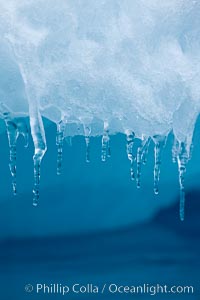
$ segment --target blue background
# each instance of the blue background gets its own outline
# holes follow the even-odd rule
[[[17,163],[18,197],[12,196],[10,175],[8,165],[8,158],[9,154],[6,133],[1,134],[0,162],[1,168],[0,176],[1,188],[0,215],[0,274],[1,300],[26,299],[93,299],[97,298],[106,299],[151,299],[151,295],[87,294],[76,295],[72,294],[66,296],[37,294],[33,291],[30,295],[24,291],[25,284],[47,283],[80,284],[91,283],[101,286],[105,283],[117,283],[123,285],[161,284],[176,285],[193,285],[196,292],[192,295],[157,295],[155,299],[199,299],[200,295],[199,263],[200,243],[200,221],[199,217],[200,207],[199,199],[200,151],[199,137],[200,131],[200,122],[198,121],[194,137],[194,147],[192,159],[189,163],[186,178],[186,218],[184,222],[179,222],[179,191],[177,166],[172,164],[170,151],[172,144],[172,137],[170,136],[163,154],[160,184],[160,193],[157,197],[153,195],[153,144],[150,145],[147,165],[143,167],[142,176],[142,190],[137,190],[134,183],[129,179],[129,162],[126,155],[126,145],[125,136],[120,134],[111,137],[111,145],[112,157],[105,163],[101,163],[101,138],[91,138],[91,164],[85,163],[85,145],[83,137],[76,137],[72,139],[72,147],[66,142],[64,146],[63,171],[61,176],[56,176],[56,147],[55,142],[56,128],[52,124],[46,129],[47,136],[48,150],[42,164],[40,204],[36,209],[32,205],[32,197],[33,171],[32,164],[33,146],[31,141],[28,149],[24,149],[22,138],[18,141]]]

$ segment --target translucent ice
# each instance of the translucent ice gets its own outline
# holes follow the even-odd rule
[[[34,192],[36,204],[39,191],[40,165],[46,150],[45,132],[42,117],[43,116],[58,124],[64,119],[69,124],[80,124],[71,131],[72,135],[83,133],[86,143],[86,160],[89,161],[90,136],[102,134],[102,160],[105,161],[109,151],[109,135],[116,132],[134,132],[135,137],[149,142],[149,137],[165,137],[172,129],[178,144],[183,143],[187,157],[190,157],[190,149],[194,127],[200,108],[200,2],[193,0],[168,0],[164,1],[152,0],[112,0],[108,1],[86,0],[62,0],[58,1],[48,0],[9,0],[0,2],[0,92],[1,102],[7,106],[11,115],[29,116],[32,137],[35,145],[34,164],[35,176]],[[134,165],[136,161],[136,176],[138,188],[140,185],[141,162],[148,148],[148,144],[141,145],[135,157],[131,156],[133,143],[127,134],[127,151],[131,164],[131,176],[134,177]],[[155,139],[155,193],[158,191],[160,156],[158,143]],[[58,129],[58,173],[60,173],[62,156],[62,144],[65,131]],[[178,146],[176,154],[180,173],[182,170],[180,154],[182,150]],[[105,129],[105,123],[109,125],[109,129]],[[182,190],[182,179],[180,185]]]

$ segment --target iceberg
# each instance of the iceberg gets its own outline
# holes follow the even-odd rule
[[[57,174],[61,173],[63,145],[66,136],[84,135],[86,146],[86,161],[90,162],[90,137],[102,135],[102,162],[111,155],[110,144],[111,135],[123,132],[126,136],[126,148],[130,166],[131,179],[135,179],[138,189],[140,185],[141,165],[145,163],[150,142],[154,143],[155,164],[154,169],[154,193],[158,193],[162,152],[169,134],[173,133],[174,143],[172,150],[173,161],[178,165],[180,189],[180,219],[184,220],[184,201],[185,195],[184,179],[187,163],[190,158],[193,133],[200,108],[200,2],[193,0],[168,0],[164,1],[152,0],[121,1],[61,0],[57,2],[50,0],[10,0],[0,2],[0,60],[1,64],[0,77],[0,111],[6,125],[10,151],[10,168],[13,179],[13,190],[16,194],[16,145],[18,136],[23,135],[27,146],[27,137],[30,126],[35,152],[33,157],[34,165],[33,205],[37,205],[39,197],[40,171],[41,163],[47,149],[44,118],[57,124],[57,134],[56,141],[58,149]],[[28,125],[25,116],[30,120]]]

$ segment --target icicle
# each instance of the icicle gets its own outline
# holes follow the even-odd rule
[[[155,142],[154,151],[155,162],[154,167],[154,193],[157,194],[158,194],[158,185],[160,177],[160,172],[161,158],[161,154],[166,142],[166,136],[156,135],[154,137],[153,135],[154,144]]]
[[[91,129],[90,125],[84,125],[85,142],[86,144],[86,162],[90,162],[90,139]]]
[[[111,156],[110,145],[109,143],[110,141],[109,133],[108,124],[107,122],[104,122],[104,132],[102,138],[102,148],[101,159],[104,163],[106,160],[106,158]]]
[[[8,112],[8,108],[2,103],[0,103],[0,109],[1,113],[3,116],[5,121],[8,139],[9,147],[9,152],[10,154],[9,161],[10,159],[9,166],[12,178],[12,184],[13,194],[16,195],[17,193],[16,174],[16,147],[17,139],[19,134],[17,129],[17,125],[11,119],[10,113]]]
[[[179,176],[180,194],[180,218],[182,222],[184,219],[185,201],[185,192],[184,179],[186,171],[186,166],[189,158],[187,150],[186,143],[182,142],[180,142],[179,145],[179,152],[177,156],[178,166]]]
[[[57,133],[56,137],[57,153],[57,175],[60,175],[61,173],[62,164],[63,150],[64,137],[64,133],[66,125],[64,121],[62,119],[57,125]]]
[[[33,206],[37,206],[38,205],[39,195],[40,178],[40,169],[41,161],[39,153],[37,154],[39,155],[34,155],[34,160],[33,158],[34,164],[34,179],[33,196]]]
[[[146,164],[146,157],[148,152],[149,142],[150,144],[150,138],[143,137],[142,142],[141,140],[141,145],[138,147],[137,152],[137,173],[136,178],[137,188],[140,188],[141,186],[140,177],[141,179],[141,170],[142,162],[144,162],[144,160]]]
[[[142,147],[138,147],[137,152],[137,173],[136,180],[137,188],[140,188],[141,186],[140,180],[141,176],[141,164],[142,158],[141,160],[142,156]]]
[[[134,170],[134,166],[135,156],[133,154],[133,148],[135,135],[133,131],[128,130],[127,132],[126,130],[126,137],[127,143],[126,147],[127,149],[127,154],[128,158],[130,161],[130,168],[131,180],[134,180],[135,178]]]
[[[0,103],[0,111],[5,121],[8,139],[10,156],[9,159],[10,159],[9,166],[12,178],[12,184],[13,194],[16,195],[17,193],[16,171],[17,170],[16,165],[16,154],[17,140],[20,134],[24,137],[25,143],[25,147],[29,146],[28,145],[28,129],[24,118],[12,118],[10,113],[8,112],[9,110],[4,103]]]
[[[33,206],[37,206],[38,204],[39,197],[40,177],[41,162],[44,155],[46,151],[46,144],[45,133],[42,120],[40,113],[38,109],[34,109],[34,110],[30,112],[30,118],[31,132],[34,144],[35,150],[33,158],[34,166],[34,176],[33,197]]]
[[[19,118],[15,119],[16,121],[19,134],[20,135],[22,135],[24,139],[24,147],[27,148],[29,143],[29,133],[28,128],[26,122],[24,118]]]
[[[173,163],[176,163],[177,162],[177,158],[179,151],[179,143],[177,139],[176,139],[174,135],[174,140],[172,148],[172,159]]]
[[[6,125],[7,132],[9,145],[10,159],[10,161],[9,166],[12,178],[12,184],[13,194],[16,195],[17,193],[16,173],[16,145],[19,134],[16,123],[10,119],[10,114],[6,112],[5,114],[4,112],[4,117]]]
[[[148,152],[150,143],[151,142],[151,138],[149,137],[147,138],[145,138],[143,142],[142,158],[142,163],[145,165],[147,161]]]

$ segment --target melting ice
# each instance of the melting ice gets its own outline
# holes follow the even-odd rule
[[[1,116],[5,121],[10,151],[10,169],[12,177],[13,193],[17,193],[16,180],[16,147],[18,136],[23,135],[27,146],[28,136],[28,127],[23,118],[28,116],[31,134],[35,148],[33,160],[34,170],[33,204],[37,205],[39,197],[40,173],[41,163],[47,149],[43,116],[57,124],[56,144],[58,149],[57,160],[57,174],[61,173],[64,140],[66,136],[81,134],[85,137],[86,161],[90,162],[90,136],[102,135],[102,145],[101,158],[104,163],[110,155],[110,137],[117,132],[125,133],[127,157],[130,162],[130,178],[136,181],[137,188],[141,187],[141,174],[150,143],[154,143],[155,164],[154,169],[154,191],[156,195],[159,191],[160,169],[162,154],[168,134],[173,131],[174,139],[172,158],[177,165],[179,173],[180,195],[180,219],[184,220],[184,196],[185,192],[184,179],[187,163],[190,158],[190,151],[195,123],[200,111],[200,2],[188,0],[168,0],[164,1],[152,0],[96,1],[62,0],[58,2],[51,0],[0,1],[0,64],[0,108]],[[135,138],[140,141],[135,149]]]

